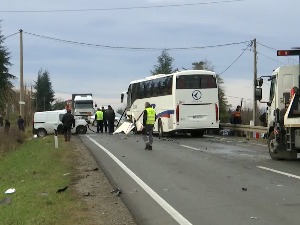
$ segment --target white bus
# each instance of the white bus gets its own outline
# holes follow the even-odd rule
[[[138,121],[142,122],[142,114],[145,108],[145,102],[149,102],[156,111],[157,117],[154,127],[154,132],[159,134],[160,138],[164,133],[171,132],[190,133],[194,136],[203,136],[205,129],[219,128],[219,115],[218,88],[216,76],[214,72],[203,70],[186,70],[169,74],[164,74],[154,75],[140,80],[132,81],[129,85],[127,93],[127,101],[126,114],[133,122]],[[121,100],[123,103],[124,94],[122,94]]]

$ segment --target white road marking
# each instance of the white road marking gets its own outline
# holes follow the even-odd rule
[[[202,151],[202,149],[195,148],[190,146],[184,145],[180,145],[180,146],[191,149],[199,151]]]
[[[175,220],[181,225],[193,225],[177,211],[162,198],[145,183],[133,172],[124,164],[108,150],[93,139],[86,135],[91,141],[105,152],[123,169],[134,181],[140,185],[140,187],[144,189],[157,203]]]
[[[295,175],[288,173],[280,171],[265,167],[261,166],[256,166],[261,169],[262,169],[276,173],[290,177],[295,178],[300,180],[300,176]]]

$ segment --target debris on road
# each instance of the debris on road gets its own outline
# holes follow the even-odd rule
[[[67,190],[68,186],[65,186],[65,187],[57,190],[56,193],[61,193]]]
[[[15,192],[16,190],[13,188],[11,188],[7,190],[6,189],[5,194],[11,194]]]
[[[116,196],[120,196],[120,195],[122,192],[120,188],[118,188],[110,192],[112,193],[116,193]]]

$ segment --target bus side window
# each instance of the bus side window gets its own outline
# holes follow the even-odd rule
[[[180,77],[177,77],[176,86],[177,89],[184,89],[185,87],[185,80]]]
[[[166,95],[171,95],[172,93],[172,77],[167,77],[166,82]]]
[[[144,97],[147,98],[151,97],[151,85],[150,81],[145,81],[144,86]]]

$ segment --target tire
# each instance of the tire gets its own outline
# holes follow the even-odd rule
[[[160,140],[163,136],[163,127],[161,119],[159,119],[158,122],[158,132],[159,138]]]
[[[37,130],[37,136],[40,137],[45,137],[47,134],[46,130],[42,128],[41,128]]]
[[[63,125],[61,124],[59,124],[57,128],[58,135],[59,134],[64,134],[64,132]]]
[[[76,128],[76,133],[79,134],[85,134],[87,131],[87,127],[85,126],[81,125]]]
[[[192,137],[203,137],[204,133],[204,130],[198,130],[196,131],[192,131],[191,134]]]
[[[268,146],[270,157],[274,160],[279,160],[280,158],[276,148],[275,147],[275,135],[273,131],[269,136],[268,139]]]

